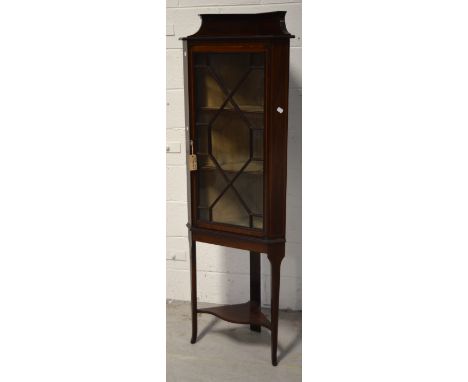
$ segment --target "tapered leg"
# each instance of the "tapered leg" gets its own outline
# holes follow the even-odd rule
[[[268,255],[268,258],[270,262],[271,268],[271,357],[272,363],[275,367],[277,364],[277,354],[278,332],[278,320],[279,302],[280,280],[280,268],[282,260],[284,256],[284,245],[275,247]]]
[[[261,305],[261,300],[260,277],[260,253],[250,251],[250,301],[255,303],[259,308]],[[251,323],[250,328],[252,331],[261,332],[261,325],[252,325]]]
[[[190,256],[191,278],[191,304],[192,326],[192,332],[191,343],[194,344],[197,338],[197,293],[196,270],[196,242],[193,240],[191,240]]]

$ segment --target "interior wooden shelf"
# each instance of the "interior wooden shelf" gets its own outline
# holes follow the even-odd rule
[[[248,166],[244,169],[242,173],[252,175],[263,175],[263,161],[251,161]],[[237,173],[242,167],[245,163],[232,163],[220,164],[220,166],[224,172],[229,173]],[[206,171],[213,171],[219,169],[215,166],[203,165],[199,167],[199,170]]]
[[[263,216],[259,214],[252,214],[253,219],[254,218],[261,219],[261,224],[258,223],[256,224],[249,225],[248,218],[248,216],[245,217],[240,219],[237,217],[231,219],[224,217],[222,222],[221,223],[226,226],[239,226],[248,228],[253,229],[262,230],[263,220]],[[199,218],[200,221],[210,223],[216,223],[216,221],[215,220],[211,220],[207,217],[208,218]],[[210,208],[208,207],[204,207],[198,206],[200,207],[197,207],[199,211],[202,210],[207,210]]]
[[[239,105],[239,107],[242,112],[249,113],[259,113],[263,114],[264,110],[263,106],[253,105]],[[198,109],[198,110],[208,112],[214,112],[219,110],[219,107],[213,107],[203,106]],[[233,112],[237,112],[235,108],[225,106],[222,111]]]
[[[206,313],[211,314],[226,321],[239,324],[261,325],[271,330],[271,323],[262,312],[257,303],[250,301],[245,303],[232,305],[227,305],[207,308],[197,309],[197,313]]]

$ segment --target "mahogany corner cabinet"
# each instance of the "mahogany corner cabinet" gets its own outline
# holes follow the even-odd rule
[[[251,330],[260,332],[262,326],[271,331],[271,358],[273,366],[277,364],[278,317],[281,263],[285,255],[285,232],[286,210],[288,101],[290,39],[294,37],[286,30],[284,11],[254,14],[201,14],[201,27],[195,34],[182,38],[184,47],[185,100],[187,133],[188,221],[190,248],[191,287],[192,345],[197,339],[197,313],[208,313],[230,322],[250,325]],[[250,300],[246,303],[201,309],[197,308],[196,242],[202,242],[250,251]],[[260,276],[260,253],[266,254],[271,265],[271,318],[267,318],[261,311]]]

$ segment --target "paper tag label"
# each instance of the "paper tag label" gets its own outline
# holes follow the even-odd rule
[[[189,171],[193,171],[197,170],[197,159],[196,155],[192,154],[190,154],[189,157]]]

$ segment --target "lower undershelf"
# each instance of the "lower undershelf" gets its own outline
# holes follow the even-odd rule
[[[207,308],[197,309],[197,313],[206,313],[211,314],[229,322],[243,324],[260,325],[269,329],[271,329],[271,323],[262,312],[257,303],[250,301],[245,303],[232,305],[227,305]]]

